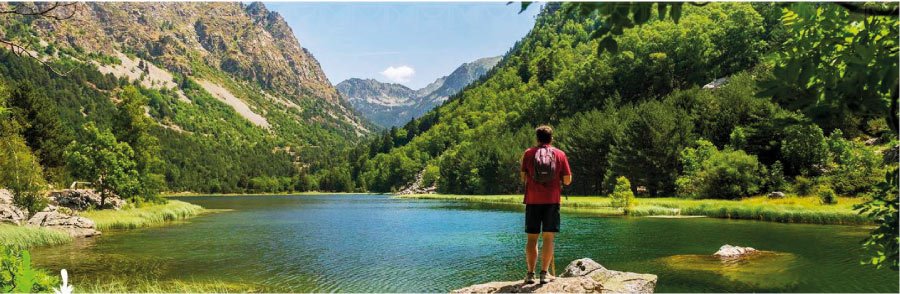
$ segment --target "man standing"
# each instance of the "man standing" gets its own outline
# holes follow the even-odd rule
[[[559,232],[560,224],[560,206],[561,184],[570,185],[572,180],[572,176],[566,156],[564,152],[551,146],[552,140],[552,128],[543,124],[536,129],[537,145],[526,150],[523,156],[521,166],[521,177],[526,186],[524,200],[526,205],[525,220],[525,231],[527,235],[527,239],[525,251],[527,267],[527,274],[524,283],[533,284],[538,253],[538,238],[543,236],[543,245],[541,251],[541,262],[540,283],[544,284],[554,279],[547,272],[553,259],[555,233]]]

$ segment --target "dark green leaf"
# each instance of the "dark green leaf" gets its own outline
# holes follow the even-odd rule
[[[600,47],[611,53],[617,53],[618,51],[618,45],[617,43],[612,36],[606,36],[600,43]]]

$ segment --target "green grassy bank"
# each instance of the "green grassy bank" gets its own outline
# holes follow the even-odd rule
[[[57,245],[63,244],[71,242],[74,239],[65,232],[40,227],[22,226],[18,226],[10,224],[0,224],[0,245],[28,247],[36,246]]]
[[[75,285],[75,292],[94,293],[247,293],[266,292],[261,288],[253,285],[218,282],[165,281],[145,280],[127,282],[120,280],[87,283],[87,285]]]
[[[757,220],[790,223],[834,224],[847,224],[851,225],[870,224],[871,220],[853,210],[853,205],[863,202],[861,198],[838,197],[837,204],[831,205],[820,204],[817,197],[788,197],[781,199],[769,199],[763,196],[759,196],[737,200],[723,200],[705,199],[699,200],[676,198],[637,198],[637,204],[630,214],[634,216],[685,216],[692,215],[719,218]],[[602,215],[622,215],[622,209],[613,208],[608,197],[588,196],[571,197],[562,200],[562,207]],[[484,203],[521,204],[523,195],[456,195],[426,194],[424,195],[401,195],[396,198],[466,201]]]
[[[246,196],[311,196],[334,195],[347,195],[368,194],[372,193],[358,192],[320,192],[312,191],[310,192],[288,192],[266,193],[205,193],[187,192],[169,193],[161,196],[167,198],[188,197],[223,197]]]
[[[92,210],[79,213],[79,216],[86,217],[94,221],[97,229],[102,231],[109,229],[132,229],[172,221],[185,219],[207,211],[202,207],[182,201],[170,200],[163,204],[144,204],[139,207],[129,207],[118,210]],[[71,242],[73,238],[64,232],[47,228],[28,226],[18,226],[10,224],[0,224],[0,245],[14,245],[24,247],[59,245]]]
[[[175,200],[170,200],[163,204],[143,204],[138,207],[129,207],[118,210],[93,210],[80,213],[81,216],[86,217],[94,221],[97,229],[102,231],[108,229],[132,229],[172,221],[185,219],[200,214],[206,210],[200,206],[181,201]]]

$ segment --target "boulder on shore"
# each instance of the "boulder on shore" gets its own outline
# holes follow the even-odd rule
[[[43,211],[37,213],[28,220],[27,224],[33,226],[37,226],[64,231],[73,237],[90,237],[99,235],[102,233],[95,229],[95,225],[93,221],[87,218],[83,217],[68,215],[55,211]]]
[[[5,189],[0,189],[0,223],[9,223],[17,225],[21,225],[26,219],[26,212],[21,209],[13,204],[13,199],[12,194],[9,190]]]
[[[77,211],[82,211],[92,207],[103,209],[112,209],[119,210],[125,203],[122,199],[116,196],[108,196],[105,201],[104,205],[101,206],[101,195],[95,191],[90,189],[67,189],[63,190],[55,191],[50,192],[50,197],[51,203],[61,207],[65,207]]]
[[[657,280],[657,275],[616,271],[607,269],[598,263],[588,258],[583,258],[571,262],[565,269],[561,276],[546,284],[525,284],[523,280],[516,281],[496,282],[475,285],[452,291],[452,293],[653,293]]]
[[[780,199],[785,198],[785,194],[784,192],[776,191],[768,194],[768,198],[771,199]]]
[[[746,247],[734,246],[727,244],[720,247],[720,249],[713,255],[722,258],[738,258],[753,254],[759,251],[751,247]]]

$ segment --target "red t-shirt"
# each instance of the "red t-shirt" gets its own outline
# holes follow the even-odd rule
[[[526,185],[524,201],[525,204],[560,204],[561,182],[563,176],[571,175],[570,167],[564,152],[556,148],[552,148],[557,161],[557,174],[552,182],[546,183],[541,183],[535,182],[532,178],[532,173],[534,162],[534,155],[539,147],[531,147],[525,151],[521,163],[521,171],[526,173]]]

